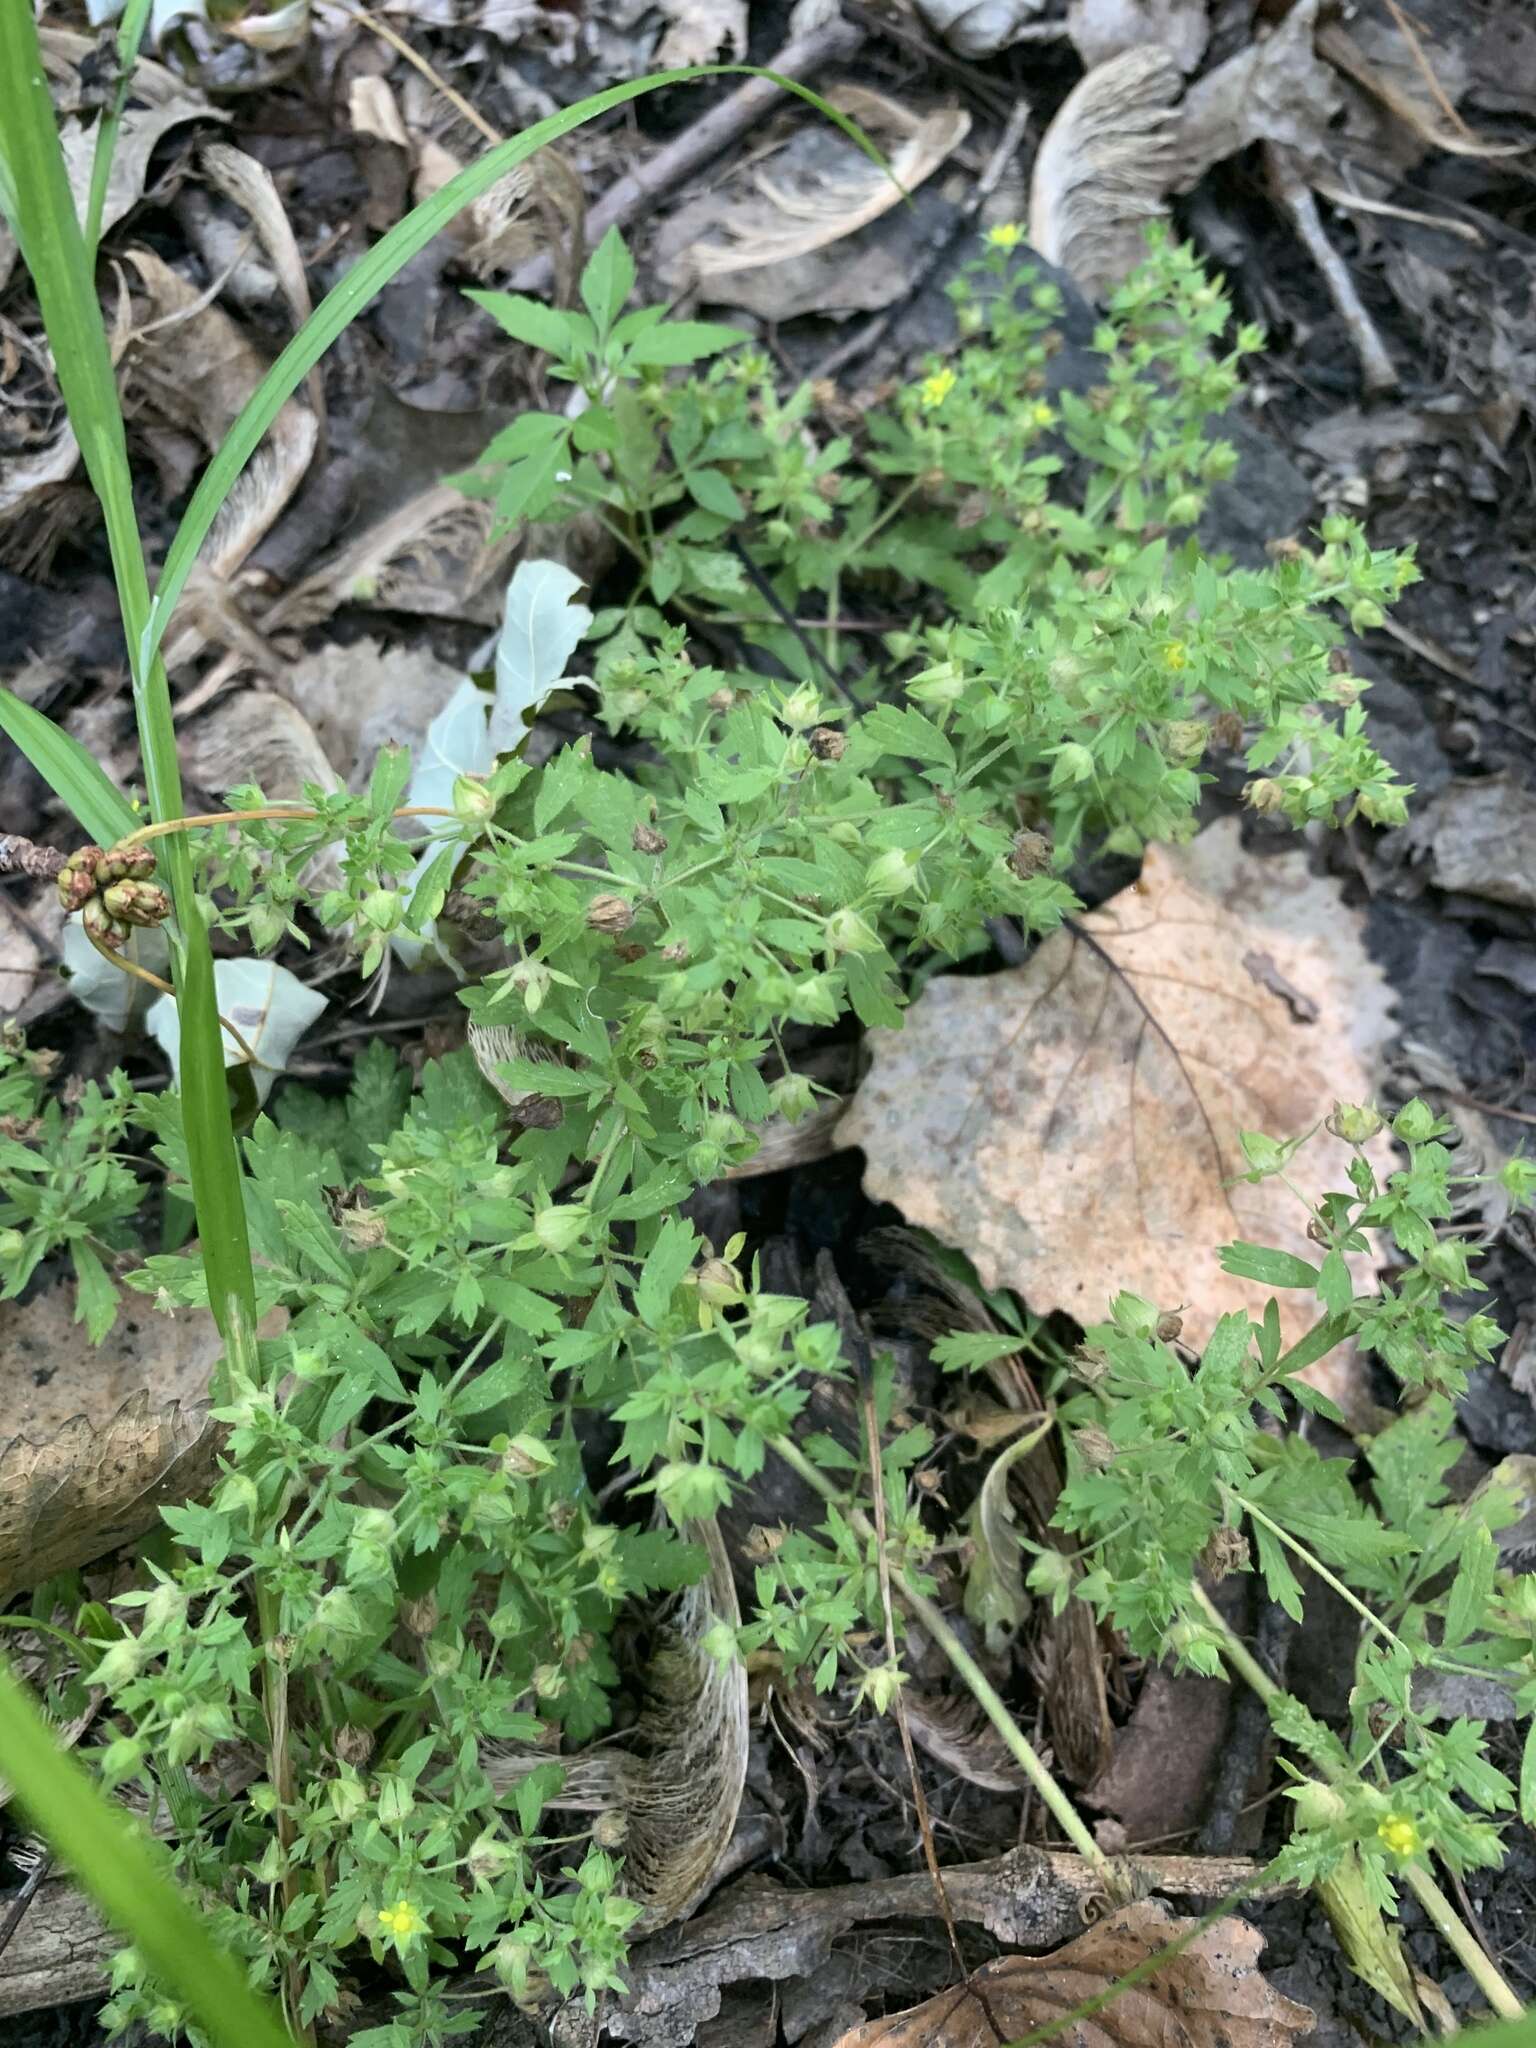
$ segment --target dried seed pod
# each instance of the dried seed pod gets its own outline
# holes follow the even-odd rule
[[[634,923],[634,913],[630,904],[623,898],[614,894],[604,893],[593,897],[589,903],[586,914],[586,922],[591,929],[617,936],[627,931]]]
[[[642,822],[635,826],[632,835],[632,847],[636,852],[652,855],[657,855],[667,851],[668,839],[652,825]]]
[[[1051,862],[1052,845],[1048,836],[1038,831],[1024,829],[1015,834],[1007,860],[1007,867],[1021,880],[1027,880],[1045,871]]]
[[[827,726],[817,726],[809,733],[809,744],[813,755],[818,761],[835,762],[841,759],[846,749],[847,736],[836,728]]]

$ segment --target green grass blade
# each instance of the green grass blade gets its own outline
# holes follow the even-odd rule
[[[167,555],[141,649],[146,661],[160,648],[195,558],[232,486],[280,411],[327,349],[390,280],[445,226],[507,173],[541,149],[603,113],[661,87],[724,75],[765,77],[819,111],[883,169],[890,170],[883,156],[860,128],[808,86],[758,67],[732,65],[678,69],[651,75],[598,93],[545,119],[487,152],[398,222],[329,293],[282,352],[243,409],[200,480]]]
[[[243,1968],[210,1940],[205,1918],[184,1897],[172,1876],[166,1852],[93,1784],[81,1765],[56,1747],[50,1728],[4,1662],[0,1658],[0,1755],[19,1801],[83,1889],[93,1897],[110,1923],[139,1950],[152,1973],[187,2007],[216,2048],[294,2048],[291,2036],[248,1982]]]
[[[0,688],[0,727],[73,814],[93,842],[106,848],[143,822],[86,749],[55,722],[5,689]]]
[[[103,511],[128,649],[146,785],[152,817],[159,822],[182,816],[176,735],[164,664],[141,651],[150,610],[148,582],[135,517],[123,421],[89,258],[68,180],[31,5],[0,0],[0,188],[35,288],[61,388],[86,468]],[[206,930],[198,908],[190,848],[183,834],[165,840],[159,855],[175,904],[181,940],[172,957],[182,1028],[182,1093],[194,1196],[212,1306],[230,1357],[246,1369],[254,1366],[254,1289]]]
[[[102,219],[114,155],[133,74],[151,12],[152,0],[129,0],[118,29],[116,48],[119,79],[111,106],[102,112],[97,128],[84,231],[84,239],[88,260],[94,261],[100,238]]]

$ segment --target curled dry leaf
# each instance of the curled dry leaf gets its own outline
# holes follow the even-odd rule
[[[1017,1793],[1026,1789],[1027,1780],[995,1727],[971,1697],[929,1692],[910,1688],[904,1694],[909,1729],[915,1742],[937,1761],[967,1781],[987,1789],[1005,1793]]]
[[[610,1747],[568,1760],[566,1784],[550,1803],[611,1812],[624,1822],[624,1889],[643,1909],[635,1934],[652,1933],[688,1916],[707,1893],[737,1822],[747,1769],[748,1707],[746,1668],[733,1649],[722,1657],[713,1638],[722,1623],[734,1630],[741,1622],[731,1565],[715,1521],[689,1523],[686,1533],[709,1557],[706,1577],[677,1596],[672,1613],[654,1633],[652,1654],[642,1676],[643,1707],[624,1751]],[[498,1792],[550,1757],[508,1745],[483,1747],[488,1776]]]
[[[1171,1916],[1161,1902],[1148,1899],[1124,1909],[1049,1956],[1007,1956],[975,1972],[966,1988],[948,1990],[910,2010],[854,2028],[839,2039],[835,2048],[995,2048],[999,2039],[1025,2035],[1098,1995],[1198,1924]],[[1286,2048],[1316,2024],[1312,2011],[1274,1991],[1257,1967],[1263,1937],[1248,1923],[1232,1915],[1205,1929],[1179,1954],[1062,2034],[1076,2048],[1210,2048]]]
[[[1188,191],[1213,164],[1258,141],[1283,145],[1320,170],[1332,162],[1327,133],[1343,104],[1337,76],[1314,49],[1319,0],[1298,0],[1272,32],[1253,41],[1191,86],[1180,111],[1174,165],[1167,190]]]
[[[1140,880],[1073,928],[1051,935],[1021,968],[984,978],[953,976],[930,981],[901,1031],[873,1031],[874,1064],[840,1133],[868,1154],[867,1189],[970,1255],[985,1286],[1015,1286],[1036,1313],[1061,1308],[1087,1324],[1101,1319],[1121,1287],[1184,1315],[1186,1340],[1199,1345],[1225,1311],[1261,1312],[1271,1290],[1221,1270],[1218,1248],[1239,1238],[1315,1261],[1302,1206],[1277,1180],[1227,1185],[1248,1170],[1238,1133],[1249,1129],[1282,1138],[1311,1130],[1337,1100],[1369,1101],[1388,1027],[1389,991],[1333,881],[1312,876],[1300,850],[1261,860],[1242,851],[1236,821],[1220,822],[1183,849],[1149,848]],[[1348,1149],[1321,1131],[1296,1157],[1289,1177],[1313,1194],[1344,1184]],[[1318,1304],[1306,1289],[1280,1291],[1282,1341],[1293,1344],[1314,1321]],[[1350,1381],[1331,1382],[1327,1359],[1308,1375],[1343,1406],[1353,1399]],[[1390,1146],[1376,1139],[1372,1156],[1379,1172],[1391,1170]],[[1357,1284],[1368,1285],[1372,1262],[1356,1256]]]
[[[262,622],[265,629],[311,625],[328,618],[343,604],[463,620],[489,627],[501,619],[504,570],[518,544],[514,533],[494,534],[495,510],[489,502],[469,499],[448,486],[435,486],[413,497],[372,526],[284,596]]]
[[[926,180],[951,154],[969,130],[969,115],[954,106],[919,115],[886,96],[862,87],[846,86],[829,92],[828,101],[869,133],[887,154],[888,171],[823,122],[801,125],[777,151],[756,163],[750,174],[751,197],[728,190],[681,210],[665,239],[664,272],[673,283],[691,279],[711,288],[727,277],[789,263],[847,237],[884,215]]]
[[[220,1431],[207,1419],[208,1384],[221,1347],[211,1315],[188,1309],[161,1316],[129,1297],[115,1327],[99,1348],[85,1345],[77,1322],[75,1288],[63,1283],[20,1304],[7,1303],[0,1340],[0,1374],[7,1389],[9,1439],[0,1444],[0,1598],[105,1554],[156,1525],[160,1505],[194,1498],[213,1481]]]
[[[270,171],[244,152],[222,143],[211,143],[202,150],[200,162],[205,178],[226,198],[247,215],[276,277],[296,332],[311,315],[312,303],[304,263],[292,228]],[[304,389],[323,435],[326,417],[322,375],[317,364],[306,379]]]
[[[1030,202],[1030,241],[1042,257],[1066,270],[1089,297],[1099,295],[1120,282],[1144,258],[1146,223],[1162,216],[1174,169],[1175,103],[1182,82],[1177,65],[1166,51],[1153,45],[1130,49],[1091,70],[1068,95],[1044,136],[1033,167]]]

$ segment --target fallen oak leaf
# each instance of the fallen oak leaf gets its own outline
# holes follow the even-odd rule
[[[841,2036],[834,2048],[994,2048],[1068,2015],[1200,1928],[1200,1922],[1172,1918],[1160,1901],[1146,1899],[1127,1907],[1049,1956],[1007,1956],[973,1973],[968,1982],[901,2013],[863,2024]],[[1264,1939],[1248,1922],[1231,1915],[1194,1934],[1187,1945],[1062,2032],[1073,2048],[1251,2048],[1285,2048],[1316,2024],[1312,2010],[1276,1992],[1256,1967]]]
[[[1182,849],[1149,848],[1140,880],[1072,928],[1051,935],[1021,968],[988,977],[939,977],[928,984],[901,1031],[873,1031],[874,1063],[839,1134],[867,1152],[866,1190],[969,1254],[986,1287],[1014,1286],[1038,1313],[1062,1308],[1085,1324],[1102,1319],[1122,1287],[1183,1315],[1185,1340],[1199,1347],[1224,1312],[1261,1313],[1272,1288],[1223,1270],[1218,1248],[1240,1239],[1319,1264],[1301,1203],[1275,1178],[1247,1184],[1241,1131],[1283,1138],[1311,1130],[1338,1099],[1368,1101],[1388,1024],[1389,992],[1333,882],[1310,876],[1304,852],[1259,859],[1242,852],[1236,821],[1223,821]],[[1289,1176],[1311,1194],[1346,1184],[1347,1148],[1322,1131],[1296,1155]],[[1282,1286],[1278,1298],[1283,1343],[1296,1342],[1320,1314],[1310,1289]],[[1336,1360],[1308,1372],[1348,1412],[1351,1385],[1328,1378]],[[1350,1264],[1357,1288],[1369,1283],[1372,1262],[1360,1254]],[[1371,1153],[1379,1174],[1390,1170],[1390,1152],[1381,1138]],[[1317,1022],[1298,1023],[1298,995],[1317,1007]],[[1256,979],[1244,956],[1267,962]]]

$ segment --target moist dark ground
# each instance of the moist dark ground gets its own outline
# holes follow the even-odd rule
[[[1265,324],[1270,348],[1252,364],[1243,416],[1244,484],[1209,521],[1208,544],[1246,555],[1340,507],[1363,518],[1376,546],[1416,544],[1423,577],[1396,613],[1413,641],[1371,633],[1351,658],[1375,683],[1371,716],[1379,744],[1425,799],[1454,794],[1459,779],[1530,777],[1536,734],[1536,348],[1530,324],[1536,280],[1536,181],[1518,162],[1431,156],[1413,170],[1397,199],[1477,226],[1479,246],[1406,222],[1329,212],[1326,223],[1401,371],[1398,392],[1367,400],[1346,332],[1309,260],[1266,198],[1259,164],[1240,158],[1208,177],[1180,220],[1229,278],[1239,315]],[[1421,1047],[1440,1055],[1502,1149],[1519,1150],[1536,1118],[1536,923],[1528,909],[1438,890],[1410,836],[1353,828],[1318,849],[1369,911],[1368,936],[1397,989],[1403,1094],[1422,1084]],[[332,477],[310,481],[299,545],[321,547],[382,464],[431,477],[479,452],[485,411],[515,398],[465,323],[457,276],[432,257],[392,287],[328,367]],[[903,1766],[886,1724],[863,1722],[815,1757],[766,1738],[754,1750],[750,1800],[772,1823],[764,1869],[800,1887],[846,1883],[919,1868]],[[7,640],[64,663],[70,702],[99,701],[106,725],[126,723],[113,683],[118,655],[99,539],[82,525],[39,567],[0,570],[0,625]],[[879,1216],[860,1193],[857,1159],[845,1156],[713,1196],[708,1224],[722,1237],[735,1222],[809,1271],[817,1250],[834,1250],[856,1307],[874,1309],[887,1280],[852,1248]],[[323,76],[302,62],[282,84],[238,100],[233,138],[278,172],[303,247],[308,219],[363,206],[368,190]],[[1348,1971],[1323,1913],[1305,1900],[1249,1908],[1267,1937],[1267,1973],[1318,2012],[1320,2044],[1398,2036],[1403,2024]],[[1513,1824],[1505,1869],[1468,1881],[1470,1903],[1512,1986],[1536,1996],[1536,1852],[1529,1831]],[[911,2003],[947,1980],[938,1922],[868,1932],[846,1980],[877,2009]],[[962,1861],[1000,1852],[1019,1838],[1020,1802],[981,1791],[926,1764],[941,1854]],[[1536,1411],[1496,1366],[1480,1374],[1462,1416],[1475,1473],[1509,1452],[1536,1452]],[[1291,1653],[1290,1682],[1322,1710],[1342,1708],[1354,1641],[1319,1602]],[[948,332],[941,268],[933,285],[898,307],[890,334],[847,380],[868,389]],[[515,109],[471,33],[422,28],[417,42],[503,131],[517,126]],[[1517,1334],[1536,1304],[1536,1265],[1529,1236],[1503,1234],[1484,1265],[1503,1327]],[[1075,74],[1046,49],[996,58],[975,74],[1004,98],[1023,88],[1044,116]],[[933,90],[933,74],[903,43],[874,38],[851,75],[903,98]],[[102,2037],[87,2005],[12,2020],[13,2048],[92,2048]],[[965,195],[962,177],[879,231],[900,237],[914,266]],[[814,366],[847,330],[812,314],[766,335],[789,367]],[[1471,1983],[1408,1909],[1412,1957],[1460,2009],[1474,2006]],[[626,115],[639,134],[662,141],[698,115],[700,98],[671,92]],[[1468,119],[1499,117],[1507,136],[1536,113],[1514,78],[1463,103]],[[587,153],[589,200],[623,167],[626,129],[617,123]],[[186,253],[176,211],[159,205],[139,216],[137,234],[174,262]],[[12,764],[0,777],[4,829],[25,829],[38,791]],[[55,1011],[38,1038],[90,1063],[77,1012]],[[754,59],[782,41],[778,10],[754,12]],[[970,165],[983,161],[998,124],[976,99]],[[1243,1841],[1251,1851],[1275,1840],[1283,1802],[1273,1801]],[[475,634],[439,625],[429,635],[438,652],[462,658]],[[341,613],[323,631],[345,638],[382,623]],[[175,508],[144,498],[149,531],[166,531]],[[481,415],[467,424],[423,421],[414,408]],[[561,99],[609,81],[589,76],[556,83]],[[742,2007],[741,2040],[758,2039],[763,2012]],[[1489,1738],[1508,1769],[1514,1734],[1494,1726]],[[424,638],[420,621],[383,621],[404,640]],[[1027,1717],[1030,1680],[1017,1671],[1014,1699]],[[1105,873],[1084,883],[1104,895],[1122,879]],[[1122,1713],[1141,1680],[1125,1674]],[[1163,1848],[1194,1847],[1196,1829]],[[281,526],[265,556],[281,560]]]

